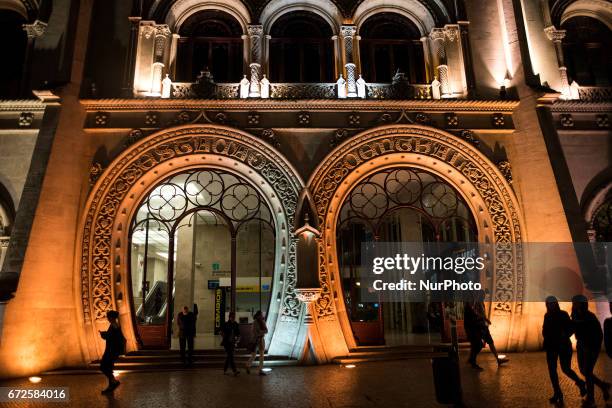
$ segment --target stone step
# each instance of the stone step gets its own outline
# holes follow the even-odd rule
[[[331,362],[339,364],[351,364],[367,362],[380,361],[419,359],[428,359],[438,357],[443,357],[448,355],[448,347],[439,345],[429,345],[425,346],[364,346],[355,348],[350,350],[348,355],[335,357]]]

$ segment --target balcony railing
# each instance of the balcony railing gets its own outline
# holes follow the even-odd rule
[[[596,102],[607,102],[612,101],[612,87],[589,87],[579,86],[579,96],[581,101]]]
[[[207,99],[239,99],[240,83],[219,83],[198,81],[193,83],[172,83],[171,98],[180,99],[200,98]],[[337,99],[336,83],[270,83],[270,99]],[[366,97],[372,99],[432,99],[431,84],[410,84],[404,80],[392,83],[374,83],[366,85]]]

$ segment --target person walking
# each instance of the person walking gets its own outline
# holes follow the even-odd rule
[[[563,404],[563,394],[560,387],[557,369],[557,360],[559,360],[562,372],[573,381],[579,389],[581,396],[586,395],[586,389],[585,382],[571,369],[572,347],[570,338],[574,331],[572,322],[567,312],[561,310],[557,299],[553,295],[546,298],[546,305],[547,311],[544,317],[542,332],[544,340],[544,349],[546,352],[546,357],[550,380],[553,388],[554,394],[549,400],[551,404]]]
[[[196,330],[196,323],[197,315],[189,310],[188,306],[184,306],[182,311],[177,315],[177,322],[179,330],[179,335],[180,353],[181,359],[184,364],[193,364],[194,339]]]
[[[476,296],[473,302],[466,302],[464,305],[464,327],[470,343],[470,353],[468,363],[475,369],[480,370],[484,369],[478,365],[476,361],[477,356],[486,344],[496,359],[498,367],[508,362],[508,358],[499,356],[489,329],[490,321],[486,316],[484,305],[484,293],[479,292]]]
[[[226,354],[226,358],[224,366],[224,374],[227,373],[228,368],[231,368],[235,376],[240,373],[236,368],[234,357],[235,347],[239,340],[240,334],[239,324],[235,320],[235,312],[229,312],[228,320],[224,323],[221,329],[222,339],[222,346],[224,347]]]
[[[604,400],[608,401],[610,397],[610,384],[599,379],[593,372],[600,353],[603,337],[603,333],[599,322],[596,316],[588,310],[588,299],[583,295],[577,295],[572,298],[572,320],[574,325],[575,335],[577,342],[577,351],[578,363],[580,371],[586,380],[587,393],[584,402],[589,405],[594,405],[594,386],[597,385],[601,390]]]
[[[604,322],[604,342],[606,351],[609,358],[612,358],[612,317],[608,317]],[[612,302],[609,302],[610,313],[611,312],[612,314]]]
[[[110,324],[107,331],[100,331],[100,335],[106,342],[105,348],[100,365],[100,369],[107,378],[108,380],[108,386],[102,392],[101,394],[110,393],[116,389],[121,383],[113,375],[115,361],[117,360],[120,355],[125,353],[125,344],[126,342],[118,322],[119,313],[113,310],[107,311],[107,319]]]
[[[249,348],[251,355],[246,364],[246,370],[249,375],[250,373],[250,368],[256,356],[257,349],[259,352],[259,364],[258,371],[259,375],[267,375],[263,371],[265,352],[265,336],[268,331],[263,315],[261,311],[257,311],[255,314],[252,329],[252,337]]]

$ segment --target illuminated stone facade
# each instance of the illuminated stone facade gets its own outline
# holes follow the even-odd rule
[[[612,178],[610,115],[612,104],[611,78],[595,52],[591,71],[578,63],[576,30],[590,20],[600,45],[611,44],[612,8],[603,0],[529,2],[464,0],[455,2],[431,1],[229,0],[214,2],[193,0],[117,1],[47,1],[33,2],[0,0],[0,11],[25,31],[15,31],[15,44],[22,44],[26,70],[6,71],[8,85],[0,103],[0,279],[0,376],[26,375],[60,367],[84,365],[100,357],[104,345],[97,332],[105,327],[105,312],[118,309],[130,351],[148,346],[152,335],[134,304],[133,276],[138,262],[131,258],[133,224],[141,204],[167,178],[203,168],[234,175],[252,187],[272,213],[274,261],[267,311],[269,353],[325,363],[360,346],[351,323],[339,268],[337,220],[345,198],[364,177],[386,169],[416,168],[441,179],[464,200],[473,215],[478,241],[496,243],[609,241],[603,222],[609,210]],[[523,298],[531,273],[520,252],[510,251],[497,259],[486,282],[493,334],[500,349],[538,350],[543,306]],[[594,299],[606,292],[605,264],[603,275],[585,273],[590,267],[571,255],[562,265],[583,278]],[[169,316],[155,335],[163,347],[171,347],[171,321]],[[304,235],[316,240],[316,249],[300,241]],[[299,257],[317,258],[314,266]]]

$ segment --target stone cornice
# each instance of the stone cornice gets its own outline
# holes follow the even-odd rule
[[[44,111],[46,104],[39,100],[0,100],[0,112],[12,112],[35,111]]]
[[[612,102],[599,102],[577,101],[571,100],[567,101],[559,100],[549,106],[552,112],[566,113],[578,112],[591,113],[608,113],[612,112]]]
[[[500,112],[511,113],[518,105],[520,101],[476,100],[321,100],[274,100],[264,99],[242,100],[237,99],[233,100],[171,99],[101,99],[97,100],[81,100],[82,106],[88,111],[128,111],[151,110],[181,110],[198,109],[221,110],[255,110],[288,111],[298,110],[317,111],[351,110],[362,111],[376,111],[394,109],[401,109],[414,111],[461,112]]]

